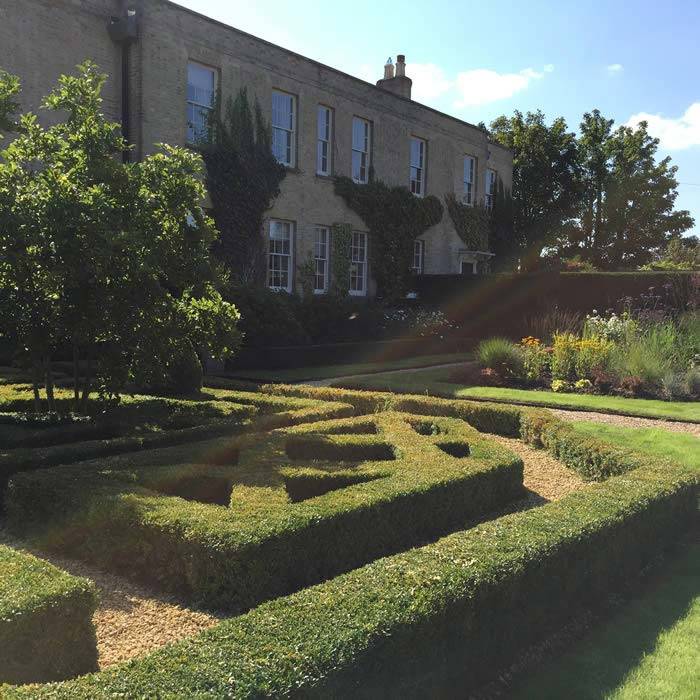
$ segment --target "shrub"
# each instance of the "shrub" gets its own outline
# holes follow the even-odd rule
[[[203,381],[203,368],[195,349],[189,341],[185,341],[168,363],[168,383],[165,388],[168,393],[183,395],[197,394],[201,389]]]
[[[542,381],[548,372],[550,367],[550,356],[549,352],[539,339],[529,336],[522,339],[521,344],[524,362],[525,376],[529,381]]]
[[[193,475],[214,485],[227,475],[226,468],[189,465],[111,469],[108,461],[88,471],[79,466],[15,475],[6,496],[8,523],[13,529],[43,536],[47,545],[87,558],[208,606],[239,611],[439,535],[503,506],[522,495],[522,460],[459,420],[438,416],[429,418],[443,434],[423,435],[414,426],[416,416],[390,411],[375,414],[370,420],[378,427],[376,433],[341,434],[343,428],[368,419],[351,419],[305,424],[242,444],[240,461],[260,474],[278,471],[285,449],[295,461],[287,461],[285,479],[291,486],[294,501],[309,495],[312,490],[330,492],[290,505],[283,490],[236,483],[230,497],[230,511],[207,502],[194,503],[162,494],[181,494]],[[321,489],[318,470],[314,473],[316,484],[310,487],[309,469],[334,471],[337,462],[323,465],[323,459],[343,460],[345,483],[349,473],[358,475],[351,485],[333,491],[333,476],[327,477]],[[469,459],[457,458],[441,447],[446,433],[450,443],[463,442],[470,453]],[[290,478],[294,466],[304,470],[298,479]],[[213,502],[225,501],[224,493]]]
[[[578,353],[579,341],[577,337],[570,333],[558,333],[554,335],[551,362],[552,377],[556,380],[573,381],[576,377],[576,361]]]
[[[686,373],[686,388],[689,395],[696,397],[700,397],[700,367],[693,367]]]
[[[587,379],[578,379],[574,384],[574,388],[578,391],[584,393],[589,393],[593,390],[593,385],[591,381]]]
[[[588,380],[593,378],[598,374],[607,370],[610,363],[610,359],[614,349],[613,343],[607,340],[596,337],[582,339],[578,342],[575,353],[575,373],[578,378]]]
[[[524,362],[522,350],[510,340],[500,337],[494,337],[480,342],[476,350],[476,357],[481,367],[493,369],[504,377],[519,378],[524,375]]]
[[[25,683],[61,680],[97,669],[97,653],[95,633],[92,623],[92,615],[96,607],[97,597],[94,585],[86,579],[74,577],[35,557],[0,544],[0,683]]]
[[[669,373],[662,379],[662,389],[664,397],[670,400],[681,400],[688,397],[689,392],[686,376],[674,373]]]
[[[619,342],[634,336],[638,330],[638,323],[626,312],[620,315],[612,313],[608,316],[601,316],[595,309],[592,314],[586,316],[583,328],[583,333],[584,337],[601,339],[606,341]]]
[[[239,328],[244,334],[244,346],[255,348],[273,346],[302,345],[310,343],[309,337],[299,320],[299,309],[300,301],[295,295],[274,291],[264,287],[241,287],[231,287],[226,296],[226,300],[234,303],[241,314]]]
[[[572,387],[571,383],[567,381],[560,379],[556,379],[552,381],[551,386],[552,391],[557,393],[570,391]]]

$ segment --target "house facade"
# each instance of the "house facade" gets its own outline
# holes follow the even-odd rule
[[[416,196],[456,194],[465,204],[491,204],[497,181],[508,191],[512,183],[512,152],[491,142],[484,130],[413,101],[404,55],[382,67],[376,86],[165,0],[4,0],[0,5],[0,67],[22,78],[22,108],[35,110],[61,73],[74,72],[75,65],[90,57],[109,77],[104,94],[106,116],[123,124],[124,133],[133,145],[135,159],[154,151],[157,143],[192,144],[198,140],[217,90],[225,100],[244,86],[271,120],[274,156],[289,169],[269,213],[262,233],[268,244],[268,285],[293,292],[299,286],[298,267],[310,255],[315,260],[315,292],[322,293],[330,287],[331,227],[338,222],[352,225],[350,294],[370,297],[374,292],[369,256],[372,240],[365,223],[334,193],[333,176],[346,175],[363,184],[373,175],[387,184],[405,186]],[[413,267],[416,274],[471,274],[486,268],[490,252],[468,250],[446,212],[441,222],[427,230],[415,243]]]

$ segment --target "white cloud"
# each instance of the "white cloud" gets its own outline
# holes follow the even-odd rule
[[[459,108],[484,104],[508,98],[528,87],[531,82],[542,78],[544,73],[535,71],[529,67],[516,73],[499,73],[495,71],[486,69],[479,69],[462,72],[457,75],[456,86],[459,96],[454,105]]]
[[[406,75],[410,77],[413,81],[412,90],[412,98],[420,102],[433,100],[447,92],[452,88],[453,84],[447,77],[442,69],[438,66],[429,62],[428,64],[407,64],[406,69]]]
[[[431,63],[412,63],[406,65],[406,75],[412,79],[412,99],[429,104],[441,101],[438,99],[446,96],[453,101],[455,108],[461,108],[488,103],[507,98],[527,88],[531,83],[554,71],[554,64],[546,64],[540,72],[528,67],[516,73],[501,73],[488,69],[477,69],[458,73],[454,79],[439,66]],[[382,74],[374,67],[364,63],[358,67],[354,74],[368,82],[375,83]]]
[[[623,65],[618,63],[614,63],[616,64],[611,64],[606,67],[606,69],[609,75],[616,75],[621,73],[624,69]]]
[[[631,116],[626,125],[635,128],[640,121],[646,121],[648,125],[648,130],[651,135],[660,139],[660,144],[663,149],[670,150],[680,150],[700,145],[700,102],[695,102],[689,106],[683,115],[677,118],[670,118],[642,112]]]

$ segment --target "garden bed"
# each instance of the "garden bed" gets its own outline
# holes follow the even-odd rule
[[[176,696],[216,695],[242,698],[295,695],[307,697],[452,697],[456,686],[466,693],[494,677],[523,651],[622,587],[697,519],[698,471],[660,457],[654,459],[581,432],[546,411],[433,398],[299,386],[263,386],[261,394],[281,400],[335,401],[354,410],[355,417],[275,431],[269,441],[249,436],[237,442],[238,480],[232,494],[259,493],[269,518],[268,506],[286,512],[320,503],[355,504],[361,516],[351,530],[357,539],[365,525],[375,538],[384,537],[398,521],[386,517],[371,526],[373,509],[387,497],[415,520],[422,512],[383,488],[367,499],[368,491],[394,479],[416,485],[416,472],[397,463],[414,459],[424,468],[442,454],[443,465],[473,460],[481,448],[496,456],[502,449],[464,425],[463,421],[503,436],[519,435],[538,454],[551,456],[592,483],[585,485],[574,475],[569,484],[562,474],[540,484],[541,502],[451,534],[433,543],[390,556],[304,590],[263,604],[240,617],[225,620],[195,637],[167,646],[144,657],[61,685],[3,688],[6,697],[94,698],[153,693]],[[144,515],[139,526],[185,533],[190,543],[206,533],[206,523],[191,516],[228,509],[159,495],[163,484],[191,474],[194,467],[171,465],[180,448],[114,457],[116,470],[128,472],[132,491],[124,499],[107,546],[132,539],[120,518]],[[58,518],[62,497],[74,505],[81,501],[80,473],[99,467],[100,460],[79,466],[18,475],[8,496],[15,522]],[[291,504],[274,503],[295,468],[300,488],[331,482],[338,489]],[[245,460],[247,439],[291,467],[291,472],[274,468],[263,482],[263,473]],[[338,550],[336,536],[330,551],[311,537],[286,541],[285,548],[301,557]],[[352,466],[336,458],[385,444],[405,450],[392,456],[379,447],[369,464]],[[96,530],[100,532],[99,507],[110,499],[116,480],[104,471],[103,498],[90,487]],[[151,567],[167,574],[177,555],[174,550],[151,549]],[[304,464],[308,455],[322,448],[333,462]],[[346,486],[344,471],[376,478]],[[226,476],[227,465],[205,467],[209,476]],[[33,484],[34,500],[14,488]],[[458,444],[469,446],[469,456],[454,456]],[[441,517],[436,501],[425,513]],[[80,533],[80,508],[72,508],[77,528]],[[211,443],[216,454],[227,440]],[[219,528],[218,547],[228,541]],[[156,501],[171,503],[158,513]],[[119,494],[128,492],[117,475]],[[488,481],[481,482],[479,490],[488,494]],[[187,459],[196,447],[184,446]],[[433,488],[428,478],[424,497]]]

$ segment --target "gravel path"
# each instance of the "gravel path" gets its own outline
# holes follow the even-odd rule
[[[221,618],[211,614],[187,608],[168,597],[156,593],[120,577],[100,570],[86,563],[26,548],[23,543],[10,539],[0,529],[0,541],[18,549],[26,549],[35,555],[74,575],[88,578],[96,584],[99,596],[98,606],[93,618],[96,631],[99,668],[104,668],[145,654],[161,646],[191,636],[217,624]]]
[[[645,418],[586,411],[577,411],[548,408],[549,411],[562,418],[571,421],[590,421],[635,428],[662,428],[669,431],[687,433],[700,438],[700,424],[688,423],[658,419]]]
[[[568,468],[544,450],[534,448],[516,439],[489,434],[488,437],[508,448],[522,458],[524,465],[524,485],[531,493],[530,495],[534,505],[559,499],[570,493],[583,487],[586,483],[579,475]]]

